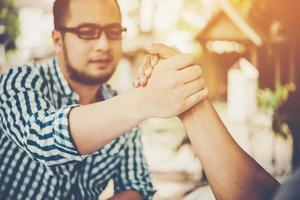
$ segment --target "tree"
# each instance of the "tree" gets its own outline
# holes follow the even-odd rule
[[[14,49],[16,46],[15,42],[17,37],[19,34],[19,25],[18,10],[16,6],[15,0],[1,0],[0,3],[0,45],[5,45],[5,47],[6,51]]]

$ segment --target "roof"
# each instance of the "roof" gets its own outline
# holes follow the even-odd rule
[[[250,40],[253,44],[257,46],[261,46],[263,43],[263,38],[238,11],[226,0],[219,0],[215,2],[217,2],[219,7],[218,11],[213,15],[204,27],[197,37],[197,39],[202,40],[209,39],[208,34],[211,34],[220,39],[234,39],[233,37],[240,39],[246,40]],[[221,22],[228,26],[230,22],[234,33],[231,36],[227,33],[223,31],[221,33],[220,30],[213,30],[216,25],[221,24],[220,22]],[[217,33],[213,31],[218,31],[218,35]],[[223,28],[225,27],[220,27]]]

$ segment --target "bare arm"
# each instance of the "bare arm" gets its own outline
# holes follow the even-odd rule
[[[143,200],[143,199],[142,195],[138,192],[133,190],[126,190],[128,191],[124,191],[119,193],[115,195],[111,198],[108,200]]]
[[[212,189],[217,199],[233,200],[246,199],[270,199],[280,184],[270,175],[244,151],[239,146],[230,135],[213,107],[206,97],[205,100],[199,103],[191,109],[187,111],[179,116],[184,124],[192,144],[193,148],[201,162],[205,171]],[[155,44],[147,48],[150,54],[157,55],[161,58],[167,58],[172,55],[180,53],[175,49],[159,44]],[[143,83],[137,84],[137,86],[147,84],[147,80]],[[144,76],[144,79],[148,79],[151,76]]]
[[[192,64],[193,60],[192,56],[185,54],[176,55],[167,59],[159,61],[156,67],[156,71],[152,73],[152,78],[149,82],[146,87],[136,89],[131,92],[117,96],[105,101],[93,104],[77,107],[71,110],[69,117],[70,131],[77,148],[81,154],[88,154],[94,152],[132,128],[144,120],[151,117],[173,117],[185,111],[198,103],[202,95],[198,92],[202,90],[202,86],[197,77],[197,72],[201,68],[186,69],[181,69]],[[172,100],[177,99],[177,101]]]
[[[185,126],[194,149],[203,166],[205,172],[212,189],[217,199],[223,199],[227,200],[238,199],[261,199],[263,200],[272,198],[276,190],[279,186],[279,183],[271,176],[245,152],[244,152],[234,140],[226,129],[213,107],[208,100],[205,100],[180,116],[181,119]]]
[[[122,134],[128,131],[147,118],[149,114],[142,107],[141,102],[142,95],[140,91],[136,90],[135,91],[117,96],[105,101],[83,106],[77,107],[71,110],[69,117],[70,128],[71,134],[78,150],[82,154],[88,154],[94,152],[118,137]]]

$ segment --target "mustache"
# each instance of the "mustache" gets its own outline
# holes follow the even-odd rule
[[[108,54],[102,54],[95,56],[91,57],[89,60],[89,62],[102,61],[112,61],[114,58],[115,57],[111,54],[107,53]]]

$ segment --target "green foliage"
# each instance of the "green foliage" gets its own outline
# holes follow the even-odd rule
[[[241,10],[242,13],[246,15],[249,15],[252,10],[255,9],[258,11],[264,11],[266,10],[268,5],[270,2],[267,0],[230,0],[231,3]]]
[[[231,3],[237,7],[244,15],[248,15],[253,5],[253,1],[249,0],[231,0]]]
[[[284,86],[277,83],[275,87],[275,90],[272,90],[268,88],[266,89],[262,89],[258,91],[257,96],[258,103],[261,107],[263,109],[267,111],[273,111],[277,109],[286,99],[287,101],[289,91],[288,86]]]
[[[288,86],[284,86],[277,83],[274,91],[268,88],[266,89],[262,89],[258,91],[257,96],[258,105],[264,110],[269,113],[272,113],[273,117],[272,126],[273,131],[284,138],[288,137],[287,136],[290,132],[288,126],[285,121],[284,119],[283,119],[278,115],[275,112],[282,103],[287,100],[289,92],[289,90]]]
[[[0,3],[0,44],[5,44],[6,50],[10,50],[15,48],[16,46],[15,42],[17,37],[19,33],[19,25],[18,14],[18,10],[16,6],[15,0],[1,0]]]
[[[195,35],[197,34],[199,30],[198,31],[198,27],[196,27],[193,25],[192,25],[185,21],[182,20],[177,23],[177,28],[180,29],[188,31],[194,33]]]

